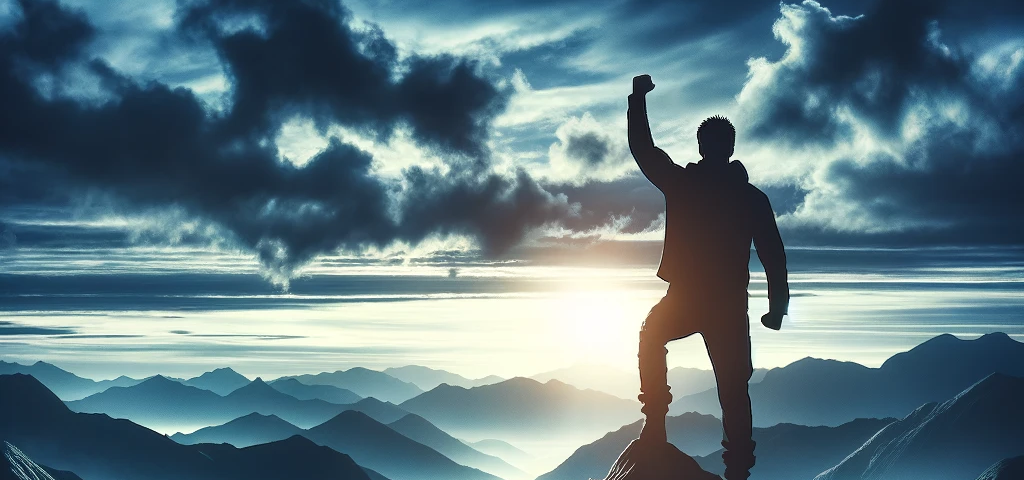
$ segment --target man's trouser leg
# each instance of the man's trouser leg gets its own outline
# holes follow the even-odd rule
[[[649,313],[640,331],[638,360],[639,364],[641,394],[637,397],[643,404],[642,410],[646,418],[640,440],[656,442],[666,442],[665,420],[672,397],[667,380],[666,345],[669,341],[687,336],[695,332],[688,327],[683,314],[680,310],[680,302],[673,300],[666,296]]]
[[[724,440],[722,444],[725,449],[723,460],[726,466],[725,479],[730,480],[746,480],[749,476],[749,470],[755,463],[754,450],[755,444],[752,439],[752,424],[751,405],[748,390],[748,383],[753,371],[751,357],[749,330],[749,320],[744,314],[742,319],[734,318],[722,318],[703,334],[715,372],[719,397],[723,413]]]

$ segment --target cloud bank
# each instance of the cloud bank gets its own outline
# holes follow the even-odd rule
[[[941,19],[955,6],[949,2],[879,1],[872,10],[858,17],[837,16],[813,0],[797,5],[782,5],[782,15],[773,28],[776,36],[788,49],[777,62],[762,58],[751,60],[748,81],[737,99],[745,122],[747,139],[774,147],[779,163],[802,173],[787,181],[799,186],[805,196],[794,211],[780,221],[798,241],[930,244],[994,243],[1015,244],[1024,239],[1024,195],[1018,185],[1024,173],[1024,42],[1014,37],[978,52],[965,48],[943,34]]]
[[[201,102],[191,90],[154,81],[138,82],[85,52],[98,33],[85,16],[44,0],[20,0],[16,23],[0,37],[0,102],[6,106],[0,121],[0,158],[8,171],[31,170],[39,185],[22,194],[43,196],[47,190],[99,190],[125,209],[172,208],[212,224],[219,233],[253,251],[274,277],[284,281],[313,256],[335,250],[386,246],[397,241],[415,244],[434,235],[468,235],[478,239],[486,253],[502,253],[532,229],[563,217],[569,209],[564,198],[546,192],[523,171],[510,177],[493,173],[486,143],[491,119],[504,108],[507,95],[471,61],[449,56],[400,56],[378,28],[354,29],[344,7],[334,1],[280,2],[265,0],[222,0],[185,4],[177,11],[176,41],[213,46],[232,85],[226,109],[218,110]],[[446,159],[445,169],[412,167],[399,180],[374,176],[374,155],[334,138],[302,168],[280,158],[274,140],[284,123],[295,116],[311,118],[321,131],[337,124],[386,141],[399,129],[408,129],[416,143]],[[89,101],[71,87],[94,83],[97,94]]]

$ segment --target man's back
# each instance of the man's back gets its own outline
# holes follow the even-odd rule
[[[781,251],[781,240],[778,249],[772,248],[772,235],[777,236],[772,211],[766,197],[759,189],[748,183],[746,171],[740,162],[714,162],[705,160],[673,171],[670,178],[658,182],[666,198],[666,231],[664,251],[658,275],[700,303],[713,308],[746,308],[749,254],[752,239],[758,244],[758,252]]]

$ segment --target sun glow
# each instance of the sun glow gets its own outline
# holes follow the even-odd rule
[[[645,305],[627,291],[572,291],[552,299],[554,311],[558,312],[562,336],[565,340],[566,349],[574,352],[580,362],[606,362],[611,358],[635,355],[638,329],[644,317]]]

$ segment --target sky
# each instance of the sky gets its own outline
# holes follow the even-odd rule
[[[772,203],[789,255],[794,297],[782,332],[767,331],[756,320],[766,308],[764,276],[754,258],[750,293],[755,367],[776,367],[809,355],[879,365],[885,358],[943,332],[968,338],[998,330],[1024,340],[1024,193],[1024,5],[1010,0],[737,2],[645,0],[539,2],[267,0],[152,1],[142,2],[0,0],[0,357],[11,362],[45,360],[95,378],[162,373],[187,376],[227,364],[252,377],[417,363],[470,375],[527,375],[580,362],[634,369],[637,329],[667,286],[655,277],[664,225],[664,197],[640,175],[625,143],[625,104],[634,74],[651,74],[650,115],[655,141],[680,164],[698,161],[695,129],[708,115],[727,115],[737,127],[736,155]],[[709,367],[698,338],[672,343],[671,365]]]

